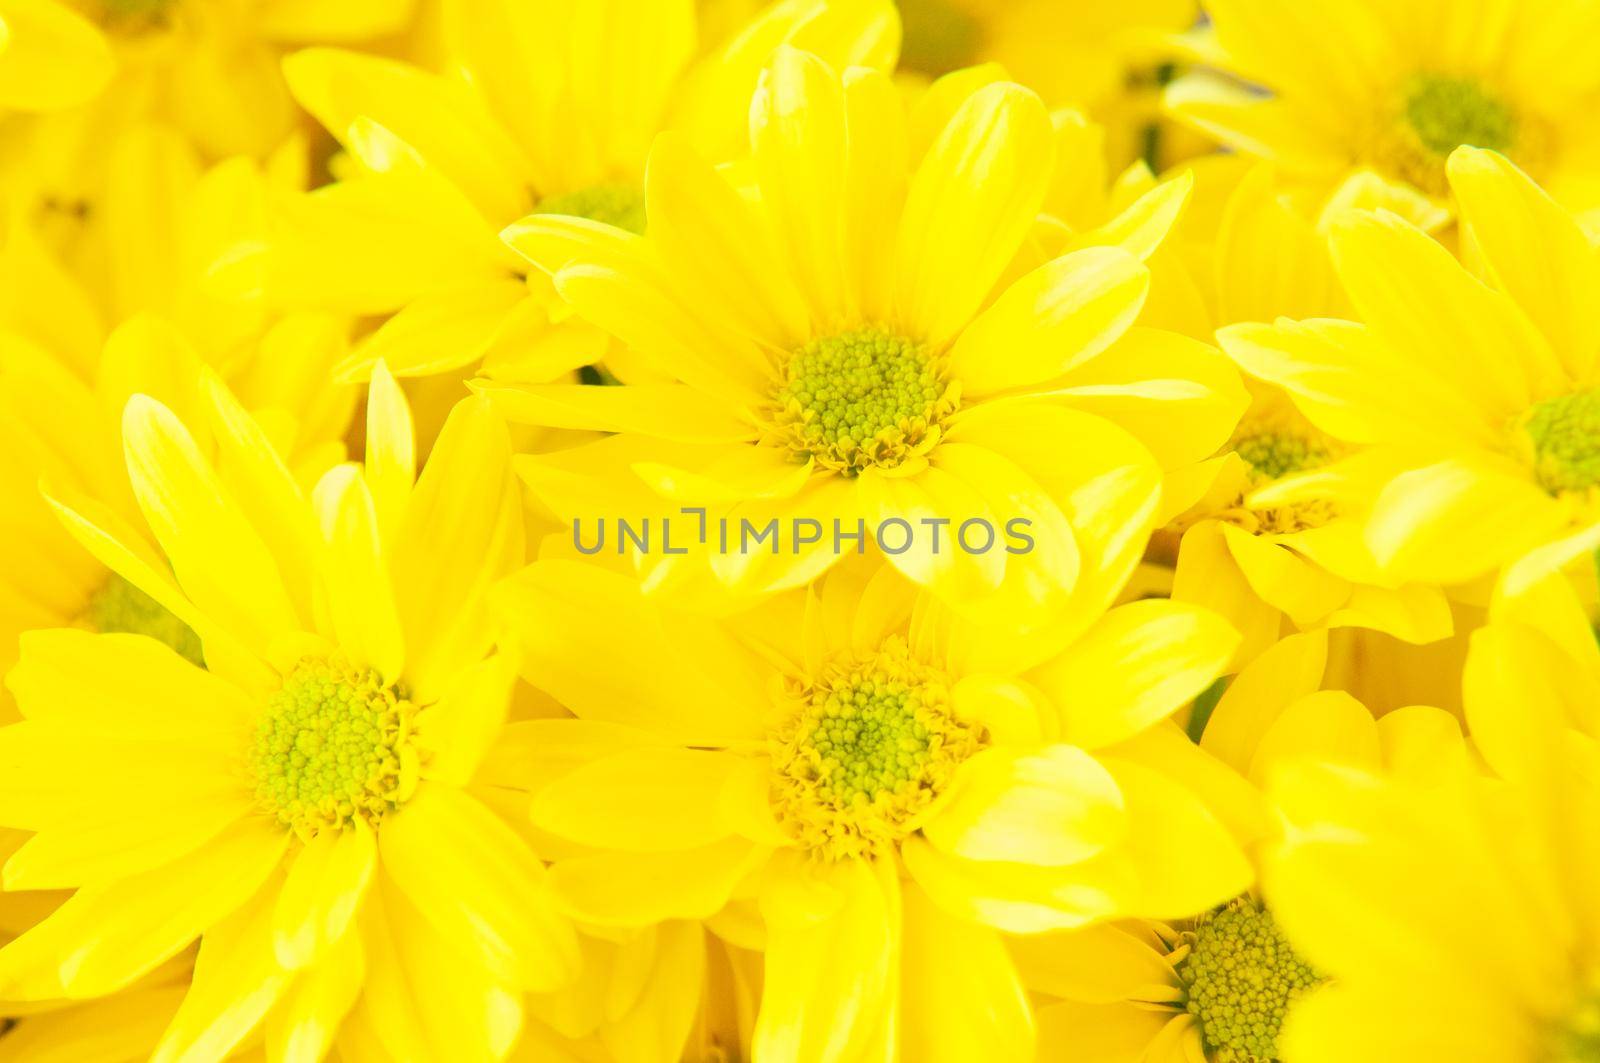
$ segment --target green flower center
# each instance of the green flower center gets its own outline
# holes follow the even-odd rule
[[[325,828],[344,828],[360,817],[373,826],[409,796],[415,785],[419,761],[412,742],[414,707],[394,686],[384,686],[377,671],[353,667],[338,659],[304,658],[270,697],[249,753],[249,765],[260,801],[285,825],[307,839]]]
[[[102,12],[101,23],[110,30],[128,33],[134,33],[161,28],[170,23],[177,0],[99,0]]]
[[[828,859],[856,858],[897,842],[916,828],[916,818],[947,785],[957,766],[985,743],[982,729],[954,717],[943,675],[911,659],[903,640],[893,639],[876,655],[836,665],[815,681],[801,684],[794,692],[798,704],[788,723],[774,740],[775,803],[780,819],[804,847]]]
[[[1177,964],[1177,972],[1187,991],[1187,1011],[1196,1017],[1209,1058],[1214,1063],[1269,1063],[1277,1059],[1277,1039],[1288,1008],[1302,994],[1324,980],[1298,956],[1269,913],[1253,901],[1243,898],[1200,920],[1191,932],[1190,953]]]
[[[1567,1018],[1555,1035],[1549,1056],[1550,1063],[1600,1063],[1600,991],[1590,993]]]
[[[1534,406],[1525,417],[1522,427],[1531,450],[1531,462],[1537,483],[1553,494],[1570,491],[1582,491],[1600,484],[1600,391],[1588,391],[1547,400]]]
[[[812,458],[825,467],[851,476],[873,466],[894,467],[913,455],[925,453],[938,441],[944,421],[959,407],[959,386],[944,380],[941,367],[923,345],[878,329],[865,329],[813,341],[790,355],[774,395],[773,422],[780,444],[788,446],[799,459]]]
[[[1405,119],[1423,147],[1443,159],[1463,144],[1503,152],[1510,149],[1515,139],[1517,123],[1513,111],[1475,80],[1422,74],[1413,80],[1405,96],[1404,111]]]
[[[1308,436],[1274,432],[1262,432],[1241,437],[1234,441],[1234,452],[1250,466],[1253,479],[1259,482],[1275,480],[1290,474],[1320,467],[1328,462],[1333,456],[1331,448],[1324,442]]]
[[[950,0],[900,0],[899,7],[902,26],[902,41],[900,64],[903,68],[931,76],[937,76],[972,64],[978,56],[982,30],[977,18]]]
[[[197,666],[204,666],[201,642],[192,629],[160,604],[119,575],[112,573],[104,584],[91,598],[79,622],[99,633],[124,633],[144,635],[160,641]]]
[[[534,209],[534,214],[556,214],[580,217],[617,227],[642,236],[646,228],[646,206],[642,191],[635,186],[623,183],[598,185],[543,199]]]

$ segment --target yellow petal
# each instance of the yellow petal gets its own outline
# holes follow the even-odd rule
[[[1050,381],[1101,352],[1128,329],[1141,310],[1149,282],[1148,271],[1132,256],[1117,248],[1092,248],[1058,258],[1016,281],[963,331],[951,353],[951,372],[961,383],[964,395],[980,397],[988,393]]]
[[[965,859],[1049,865],[1073,864],[1097,853],[1120,837],[1124,826],[1121,796],[1112,777],[1091,756],[1072,746],[1056,745],[1033,750],[988,749],[964,763],[952,784],[947,803],[923,826],[923,835],[940,848]]]
[[[268,1058],[322,1058],[340,1031],[341,1024],[362,990],[365,973],[365,961],[360,934],[352,929],[333,944],[321,960],[295,977],[263,1024]]]
[[[728,903],[738,885],[765,859],[766,851],[742,839],[728,838],[703,847],[662,852],[608,852],[567,858],[552,865],[550,882],[568,910],[583,922],[604,926],[643,927],[669,920],[698,920],[713,917]]]
[[[252,649],[263,655],[274,637],[301,627],[277,566],[262,539],[227,498],[213,470],[202,457],[191,435],[170,411],[153,400],[134,395],[124,413],[124,443],[132,485],[151,528],[166,553],[180,584],[193,602]]]
[[[765,1059],[825,1061],[886,1055],[884,1041],[894,1029],[895,989],[893,974],[900,941],[900,890],[894,861],[848,860],[816,872],[839,896],[839,906],[826,917],[806,919],[764,903],[768,923],[765,980],[761,1009],[753,1033],[753,1054]]]
[[[1033,1022],[1028,999],[997,931],[947,914],[917,888],[904,892],[904,947],[902,957],[902,1002],[900,1048],[907,1058],[940,1063],[959,1063],[982,1058],[1026,1060],[1034,1058]]]
[[[21,999],[97,996],[120,989],[174,955],[249,899],[280,861],[289,836],[274,824],[247,818],[209,844],[172,863],[119,882],[81,889],[45,920],[0,951],[0,984],[9,996]]]
[[[272,944],[278,963],[291,971],[312,965],[327,947],[345,935],[360,904],[376,864],[376,847],[372,832],[359,822],[347,830],[319,832],[292,860],[272,914]]]
[[[1265,651],[1238,674],[1215,705],[1200,740],[1201,747],[1242,773],[1248,770],[1262,736],[1288,703],[1315,691],[1321,686],[1327,658],[1327,633],[1311,632],[1286,637]]]
[[[388,545],[394,542],[414,484],[416,455],[414,432],[409,404],[387,366],[380,360],[373,368],[367,399],[366,428],[366,450],[363,472],[371,493],[380,531],[380,540]]]
[[[922,161],[909,186],[896,252],[898,316],[919,339],[940,348],[973,318],[1019,248],[1045,198],[1053,162],[1054,138],[1048,114],[1037,96],[1015,84],[993,84],[980,89],[966,99]]]
[[[1224,670],[1238,642],[1238,635],[1212,612],[1179,603],[1154,600],[1130,603],[1112,610],[1074,646],[1029,676],[1054,700],[1061,715],[1063,739],[1092,750],[1132,736],[1171,714],[1206,688]]]
[[[576,942],[570,927],[555,911],[543,868],[513,830],[475,799],[446,786],[427,784],[382,824],[378,841],[385,873],[440,932],[483,960],[496,975],[533,991],[550,990],[572,976],[577,959]]]
[[[194,1063],[226,1057],[254,1029],[290,983],[291,975],[275,963],[272,946],[272,917],[276,883],[268,883],[251,901],[205,933],[196,961],[192,985],[151,1059],[151,1063]]]
[[[533,802],[533,817],[537,826],[590,846],[648,852],[698,848],[727,837],[729,831],[714,814],[723,790],[739,761],[732,755],[685,749],[632,748],[582,765],[540,791]]]
[[[325,540],[319,566],[326,604],[339,645],[358,665],[375,668],[390,684],[398,679],[404,659],[404,644],[370,490],[356,468],[346,464],[333,469],[318,483],[314,496]]]
[[[100,93],[115,71],[115,61],[109,45],[94,24],[65,5],[46,0],[7,0],[0,4],[0,108],[24,111],[52,111],[87,103]]]

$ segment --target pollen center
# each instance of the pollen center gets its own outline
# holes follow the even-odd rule
[[[1589,391],[1555,398],[1536,404],[1521,423],[1537,483],[1553,494],[1584,490],[1600,485],[1600,391]]]
[[[635,186],[624,183],[606,183],[543,199],[534,209],[534,214],[556,214],[580,217],[617,227],[642,236],[646,228],[646,207],[642,191]]]
[[[135,33],[162,28],[171,22],[176,0],[98,0],[102,11],[101,22],[107,29],[125,33]]]
[[[804,848],[827,859],[855,858],[887,848],[917,829],[919,818],[945,788],[958,765],[986,742],[981,727],[958,720],[951,711],[947,683],[940,673],[911,659],[903,640],[895,639],[875,655],[838,664],[817,679],[796,687],[794,714],[774,740],[775,804],[780,820]]]
[[[1269,912],[1253,901],[1243,897],[1199,921],[1190,934],[1192,941],[1189,953],[1176,967],[1187,994],[1186,1010],[1196,1018],[1211,1063],[1270,1063],[1277,1059],[1277,1039],[1288,1008],[1302,994],[1324,980],[1297,955]]]
[[[160,604],[119,575],[112,573],[102,587],[92,595],[78,622],[99,633],[124,633],[144,635],[160,641],[194,664],[204,666],[200,640],[192,629]]]
[[[865,329],[811,342],[789,356],[774,394],[772,422],[778,444],[788,446],[800,459],[811,457],[820,465],[852,477],[868,467],[895,467],[911,456],[925,453],[937,443],[944,423],[959,406],[959,386],[945,380],[939,364],[920,343],[877,329]]]
[[[348,827],[358,817],[373,825],[410,795],[415,786],[418,764],[412,738],[413,705],[392,686],[385,686],[375,670],[353,667],[338,659],[304,658],[269,698],[248,756],[258,798],[285,825],[307,839],[323,829]]]
[[[1518,116],[1504,100],[1476,79],[1429,74],[1414,76],[1402,89],[1392,129],[1378,150],[1389,167],[1404,179],[1431,194],[1441,196],[1449,194],[1445,166],[1448,156],[1458,147],[1466,145],[1508,153],[1522,140]]]
[[[1234,450],[1250,467],[1252,479],[1261,482],[1275,480],[1294,473],[1316,468],[1327,463],[1332,455],[1331,449],[1323,442],[1308,436],[1283,433],[1264,432],[1239,438],[1234,442]]]

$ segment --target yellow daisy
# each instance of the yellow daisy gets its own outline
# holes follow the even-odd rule
[[[1324,432],[1296,408],[1292,396],[1272,384],[1252,380],[1252,402],[1220,458],[1196,475],[1193,488],[1204,492],[1172,526],[1180,536],[1172,595],[1218,611],[1245,636],[1240,659],[1247,660],[1277,641],[1285,628],[1364,627],[1413,643],[1429,643],[1451,634],[1448,604],[1437,587],[1396,581],[1383,574],[1362,539],[1370,502],[1395,469]],[[1282,200],[1269,173],[1259,167],[1239,181],[1228,198],[1210,248],[1214,313],[1222,322],[1332,316],[1347,305],[1321,235]]]
[[[1232,653],[1236,638],[1217,618],[1193,607],[1156,601],[1086,609],[1048,643],[957,620],[887,566],[850,562],[815,584],[723,621],[674,610],[643,594],[632,579],[588,563],[543,559],[506,584],[502,602],[523,646],[522,670],[578,717],[515,725],[540,758],[528,766],[534,827],[558,840],[551,880],[567,909],[583,923],[627,927],[694,918],[736,945],[764,952],[764,978],[753,1038],[755,1060],[1031,1058],[1032,1020],[998,930],[1031,933],[1134,913],[1170,918],[1230,898],[1250,884],[1249,868],[1228,827],[1209,809],[1220,768],[1163,719],[1206,685]]]
[[[1069,594],[1081,564],[1068,519],[1112,493],[1143,496],[1154,517],[1162,471],[1194,464],[1227,438],[1245,398],[1233,370],[1213,348],[1178,335],[1134,326],[1149,284],[1144,263],[1183,202],[1184,184],[1162,185],[1100,230],[1064,236],[1067,252],[1054,258],[1041,249],[1063,235],[1035,220],[1050,184],[1056,131],[1037,96],[1011,83],[935,86],[958,94],[947,122],[937,98],[906,122],[888,77],[858,68],[840,76],[819,58],[786,48],[776,58],[752,110],[753,181],[743,194],[676,135],[658,138],[645,179],[651,224],[645,237],[588,220],[532,216],[508,230],[507,241],[550,274],[576,312],[627,342],[654,381],[608,388],[561,385],[484,386],[511,420],[619,433],[592,445],[526,459],[520,469],[539,497],[564,519],[648,514],[665,519],[697,505],[712,527],[815,522],[825,534],[775,550],[723,548],[715,530],[695,538],[693,517],[680,517],[675,538],[688,557],[640,556],[654,586],[710,566],[720,586],[758,594],[800,585],[852,549],[834,531],[904,525],[885,553],[904,574],[954,600],[1014,599],[1007,608],[1052,609]],[[997,531],[1025,527],[1033,547],[1008,534],[1003,549],[972,531],[964,548],[952,537],[969,520]]]
[[[1304,769],[1281,778],[1274,794],[1290,825],[1282,850],[1269,865],[1265,886],[1281,922],[1309,958],[1334,979],[1293,1012],[1282,1037],[1286,1058],[1308,1063],[1446,1058],[1471,1063],[1583,1063],[1600,1053],[1600,860],[1592,840],[1600,829],[1600,720],[1594,708],[1600,687],[1600,649],[1574,601],[1573,612],[1554,622],[1548,609],[1515,610],[1476,633],[1464,676],[1466,711],[1475,745],[1499,778],[1451,775],[1422,781],[1385,779],[1350,769]]]
[[[87,513],[56,505],[75,535],[103,562],[185,624],[201,641],[204,669],[149,637],[68,630],[28,631],[8,682],[25,720],[0,731],[0,821],[35,833],[4,865],[7,889],[76,889],[70,900],[0,951],[0,997],[23,1000],[94,997],[118,991],[199,938],[193,983],[152,1059],[215,1059],[259,1029],[271,1058],[318,1058],[336,1038],[344,1060],[502,1058],[518,1035],[524,990],[551,990],[573,977],[578,959],[573,930],[554,909],[542,867],[524,840],[469,787],[476,767],[502,726],[515,673],[493,648],[494,628],[483,601],[489,584],[523,560],[521,509],[504,428],[478,399],[461,404],[418,477],[409,414],[392,377],[379,369],[369,392],[366,463],[332,468],[307,498],[262,431],[212,374],[202,376],[199,416],[216,439],[214,462],[173,410],[146,395],[128,400],[123,433],[132,490],[166,560]]]
[[[101,632],[126,632],[152,636],[198,664],[201,659],[199,640],[188,626],[71,538],[39,490],[43,480],[51,493],[80,509],[94,508],[99,522],[113,528],[145,558],[155,557],[154,541],[128,487],[118,418],[130,395],[152,395],[185,415],[206,453],[216,451],[200,381],[206,364],[180,332],[159,319],[140,316],[112,333],[88,383],[73,372],[69,362],[16,335],[0,334],[0,445],[11,458],[0,470],[0,494],[7,516],[1,535],[8,553],[29,562],[7,566],[0,578],[0,673],[16,659],[17,636],[29,629],[74,626]],[[345,455],[341,441],[357,397],[347,388],[327,388],[327,374],[346,349],[343,331],[335,322],[308,318],[286,321],[265,335],[252,361],[234,368],[232,376],[252,415],[301,484],[308,485]],[[10,697],[0,694],[0,709],[11,715]]]
[[[7,111],[46,112],[83,105],[99,94],[113,75],[114,63],[111,47],[93,23],[59,0],[7,0],[0,4],[0,117]]]
[[[456,77],[436,74],[393,60],[320,47],[290,57],[285,68],[296,99],[341,142],[341,180],[287,205],[266,257],[270,291],[281,304],[388,317],[344,370],[358,376],[380,357],[400,376],[432,374],[475,364],[488,354],[499,372],[534,381],[555,379],[608,353],[602,337],[568,320],[542,277],[530,284],[527,265],[498,240],[500,229],[533,211],[591,217],[641,230],[644,224],[643,169],[652,138],[661,128],[682,128],[720,161],[731,156],[760,70],[775,47],[788,40],[846,63],[893,64],[899,28],[888,0],[842,4],[813,0],[785,0],[770,6],[733,38],[696,61],[696,15],[689,0],[627,0],[532,7],[509,0],[450,0],[443,9]]]
[[[1324,977],[1302,957],[1255,890],[1181,922],[1130,921],[1010,940],[1010,947],[1028,988],[1039,997],[1040,1058],[1159,1063],[1270,1061],[1281,1058],[1277,1043],[1285,1013]],[[1237,677],[1207,719],[1194,723],[1202,731],[1201,747],[1235,770],[1246,791],[1233,795],[1240,809],[1235,818],[1251,826],[1253,842],[1265,841],[1273,832],[1262,792],[1285,766],[1305,762],[1341,764],[1377,773],[1423,779],[1470,772],[1471,763],[1456,720],[1438,709],[1415,706],[1376,719],[1363,705],[1342,691],[1323,689],[1327,634],[1319,632],[1288,637],[1260,656]]]
[[[1467,231],[1472,272],[1420,231],[1391,215],[1351,211],[1333,228],[1332,243],[1338,274],[1363,322],[1313,320],[1229,326],[1218,334],[1224,348],[1247,372],[1284,388],[1313,426],[1342,443],[1367,447],[1366,458],[1390,470],[1367,515],[1366,543],[1389,578],[1411,582],[1456,585],[1485,575],[1532,549],[1559,540],[1600,517],[1600,453],[1592,427],[1600,397],[1600,317],[1591,308],[1600,288],[1600,258],[1575,221],[1499,154],[1462,148],[1450,160],[1451,179]]]
[[[1600,21],[1585,0],[1503,5],[1492,0],[1332,0],[1314,7],[1274,0],[1206,0],[1220,63],[1227,72],[1270,89],[1269,97],[1239,84],[1203,74],[1180,80],[1168,93],[1172,112],[1239,151],[1272,160],[1291,178],[1324,199],[1373,181],[1391,186],[1396,207],[1404,203],[1413,222],[1444,217],[1437,208],[1449,197],[1445,160],[1465,144],[1505,153],[1559,197],[1581,207],[1600,206],[1600,157],[1594,149],[1594,102],[1600,95],[1600,77],[1588,47]]]

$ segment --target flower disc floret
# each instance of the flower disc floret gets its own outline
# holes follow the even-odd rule
[[[358,817],[373,826],[408,797],[416,785],[418,758],[412,743],[414,708],[401,692],[384,684],[376,670],[352,666],[338,659],[304,658],[269,698],[249,752],[249,765],[259,800],[287,827],[308,838],[325,829],[350,827]]]
[[[1248,425],[1236,435],[1231,445],[1234,452],[1247,466],[1248,488],[1254,490],[1286,476],[1322,467],[1339,455],[1330,439],[1268,422]],[[1245,504],[1247,489],[1223,517],[1254,534],[1287,534],[1321,526],[1338,515],[1336,506],[1329,500],[1307,500],[1269,507],[1251,508]]]
[[[1405,83],[1399,95],[1397,111],[1388,121],[1389,128],[1379,137],[1378,160],[1406,180],[1434,196],[1446,196],[1449,191],[1445,165],[1454,149],[1466,145],[1507,153],[1516,148],[1525,157],[1529,138],[1525,125],[1506,101],[1477,79],[1421,73]]]
[[[981,727],[958,719],[951,710],[947,682],[937,671],[912,660],[902,640],[893,640],[875,655],[838,664],[817,679],[796,685],[793,714],[774,742],[775,806],[780,820],[805,850],[829,860],[866,856],[891,846],[917,829],[919,819],[949,783],[957,766],[986,742]]]
[[[1176,967],[1187,994],[1186,1010],[1197,1019],[1208,1058],[1215,1063],[1270,1063],[1277,1059],[1277,1039],[1288,1009],[1298,997],[1324,979],[1299,957],[1267,909],[1244,897],[1201,919],[1189,934],[1189,951]]]
[[[544,198],[534,209],[534,214],[555,214],[580,217],[617,227],[642,236],[646,227],[646,206],[642,190],[635,186],[623,183],[597,185],[560,195]]]
[[[1584,491],[1600,485],[1600,391],[1587,391],[1546,400],[1534,406],[1523,421],[1535,477],[1540,485],[1553,494]]]
[[[850,476],[870,467],[893,467],[934,447],[949,416],[959,407],[959,387],[944,379],[941,365],[923,345],[879,329],[864,329],[812,341],[788,357],[774,394],[772,421],[778,443],[791,449],[800,461],[810,457],[822,466]]]

